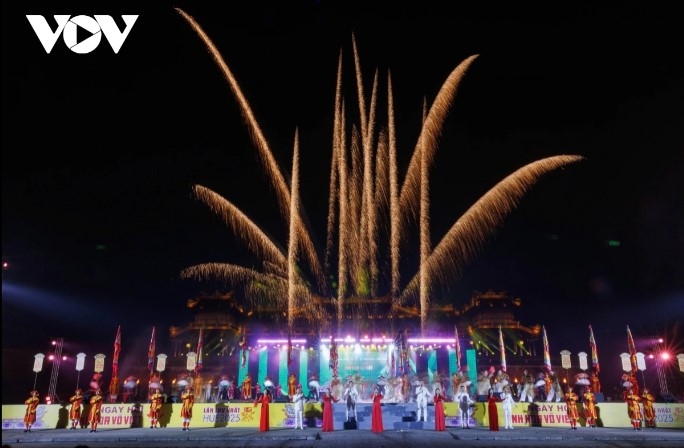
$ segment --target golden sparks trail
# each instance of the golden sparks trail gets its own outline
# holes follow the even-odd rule
[[[216,212],[263,264],[260,270],[224,263],[206,263],[184,269],[180,276],[200,280],[219,280],[234,288],[241,288],[241,305],[249,311],[287,317],[289,332],[298,323],[315,323],[321,334],[330,332],[336,322],[339,332],[347,319],[359,331],[365,317],[375,313],[375,317],[392,320],[396,312],[419,303],[421,333],[425,332],[431,313],[432,293],[437,285],[446,286],[458,280],[464,268],[484,247],[490,237],[525,194],[543,175],[584,159],[576,155],[561,155],[538,160],[519,169],[495,185],[460,217],[434,248],[430,240],[430,206],[429,173],[434,162],[442,129],[461,82],[477,55],[466,58],[449,75],[429,108],[424,104],[422,125],[403,182],[398,169],[395,112],[391,74],[387,73],[387,123],[379,125],[378,70],[374,75],[369,103],[365,98],[359,52],[353,34],[352,43],[358,110],[348,111],[342,89],[342,51],[339,56],[335,94],[326,237],[321,263],[306,223],[301,219],[303,208],[300,197],[300,155],[299,132],[295,130],[291,186],[287,184],[256,119],[235,78],[212,41],[192,17],[177,9],[204,43],[227,81],[236,99],[265,172],[274,187],[283,219],[289,224],[289,239],[286,253],[237,207],[213,191],[198,185],[193,188],[196,197]],[[408,241],[413,222],[418,224],[419,265],[413,277],[403,286],[400,271],[402,248]],[[376,304],[388,302],[391,306],[380,317]],[[348,119],[347,114],[358,118],[358,122]]]

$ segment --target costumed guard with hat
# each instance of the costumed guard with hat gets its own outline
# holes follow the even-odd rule
[[[27,406],[24,418],[24,422],[25,426],[24,432],[30,432],[33,424],[36,422],[36,414],[37,408],[39,404],[39,395],[37,390],[31,390],[29,398],[25,400],[25,405]]]
[[[69,400],[71,405],[69,413],[69,418],[71,422],[71,430],[77,429],[77,425],[81,425],[80,424],[82,405],[84,398],[82,391],[79,387],[75,392],[75,394]]]

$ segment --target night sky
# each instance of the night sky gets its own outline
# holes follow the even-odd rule
[[[507,291],[524,302],[516,317],[525,325],[544,324],[553,350],[588,351],[586,328],[591,323],[609,363],[618,364],[618,353],[626,350],[626,324],[637,338],[663,332],[682,348],[681,322],[684,316],[684,151],[684,65],[680,18],[673,8],[627,1],[614,8],[579,1],[562,6],[464,6],[453,2],[323,1],[225,2],[225,6],[179,2],[153,8],[98,3],[97,9],[62,2],[2,4],[2,230],[3,282],[3,397],[7,376],[30,388],[32,354],[46,350],[52,336],[109,353],[117,325],[122,325],[124,338],[143,346],[153,324],[162,335],[169,325],[183,325],[192,319],[185,302],[207,287],[178,277],[183,267],[213,261],[259,266],[208,208],[191,197],[191,184],[205,185],[230,199],[285,247],[288,232],[229,87],[198,37],[172,7],[179,6],[195,18],[217,45],[240,84],[284,173],[290,174],[294,131],[300,129],[302,200],[318,246],[324,248],[335,82],[339,50],[345,52],[345,77],[353,76],[350,61],[352,32],[358,45],[367,93],[376,67],[383,85],[390,68],[395,92],[399,155],[402,179],[416,143],[424,99],[430,104],[451,71],[469,55],[480,54],[468,71],[444,126],[430,181],[433,245],[476,200],[507,175],[537,159],[563,154],[584,155],[585,161],[548,174],[532,189],[450,291],[450,300],[457,308],[468,302],[473,291]],[[24,15],[43,14],[54,28],[53,14],[108,14],[119,20],[121,14],[141,15],[117,55],[104,40],[91,54],[73,54],[60,38],[47,55]]]

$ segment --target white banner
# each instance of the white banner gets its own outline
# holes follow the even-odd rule
[[[76,370],[80,372],[84,369],[86,354],[81,352],[76,355],[77,360],[76,363]]]
[[[678,354],[677,356],[679,368],[680,372],[683,372],[684,374],[684,354]]]
[[[560,352],[561,356],[561,364],[564,369],[570,369],[571,367],[571,354],[568,350],[564,350]]]
[[[583,352],[579,352],[578,355],[579,361],[579,365],[581,370],[587,370],[588,368],[588,364],[587,357],[588,357],[587,353]]]
[[[40,353],[39,353],[34,356],[34,363],[33,370],[36,374],[42,370],[43,363],[45,356],[44,354]]]
[[[106,356],[103,354],[98,354],[94,356],[95,360],[94,372],[101,373],[104,371],[104,365]]]
[[[646,370],[645,356],[643,353],[639,352],[637,354],[636,352],[637,366],[638,370],[642,371]]]
[[[158,355],[157,356],[157,365],[156,370],[160,372],[164,372],[166,365],[167,355],[165,354],[160,354]]]
[[[188,352],[187,355],[187,361],[186,368],[188,371],[192,371],[195,369],[197,361],[197,354],[194,352]]]
[[[631,370],[630,355],[627,353],[620,354],[620,355],[622,367],[622,370],[626,372],[630,372]]]

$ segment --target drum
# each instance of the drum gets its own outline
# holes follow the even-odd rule
[[[152,381],[154,382],[149,383],[149,389],[161,389],[161,385],[160,382],[156,381]]]
[[[420,381],[418,380],[413,380],[411,383],[412,386],[416,386],[416,387],[420,385]]]
[[[219,387],[224,388],[228,387],[230,385],[230,381],[225,379],[221,379],[219,382]]]
[[[379,380],[378,380],[376,384],[379,386],[383,386],[383,387],[387,385],[387,381],[385,379],[381,379]]]
[[[320,384],[318,381],[314,380],[313,380],[309,382],[309,387],[312,389],[318,389],[320,388]]]
[[[266,388],[270,388],[274,386],[274,384],[270,379],[266,379],[264,382],[264,384]]]
[[[541,387],[546,385],[546,384],[545,380],[541,379],[535,383],[535,387]]]

